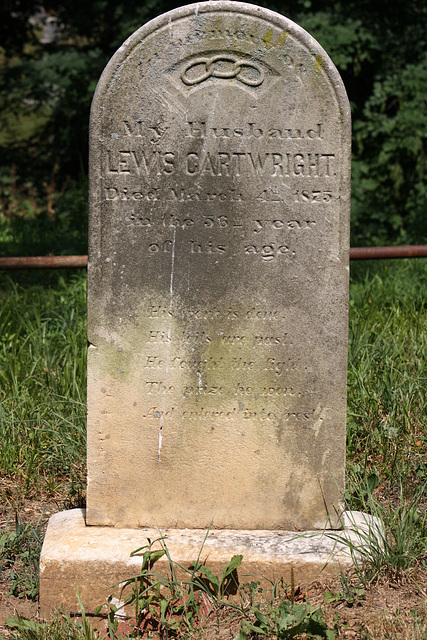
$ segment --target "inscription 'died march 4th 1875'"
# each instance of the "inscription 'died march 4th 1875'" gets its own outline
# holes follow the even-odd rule
[[[345,400],[349,147],[349,107],[339,76],[319,44],[284,17],[249,5],[222,0],[183,7],[157,19],[132,36],[111,61],[99,84],[92,109],[91,175],[91,242],[89,280],[88,435],[88,523],[122,526],[213,526],[236,528],[319,528],[336,521],[345,450]],[[160,472],[162,494],[156,501],[150,487]],[[105,508],[108,490],[119,497],[116,505]]]

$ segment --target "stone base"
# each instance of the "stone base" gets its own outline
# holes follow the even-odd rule
[[[352,563],[347,546],[331,538],[332,532],[299,532],[248,530],[212,530],[207,534],[206,530],[146,529],[119,529],[107,527],[85,526],[85,510],[75,509],[56,514],[50,518],[40,560],[40,612],[42,618],[48,619],[55,608],[64,607],[67,612],[79,612],[76,588],[87,613],[92,613],[110,595],[120,596],[120,582],[138,574],[142,561],[142,554],[130,557],[131,552],[147,544],[147,537],[154,541],[163,534],[172,560],[187,568],[199,557],[216,574],[220,573],[234,554],[243,554],[243,560],[238,572],[239,584],[259,580],[265,583],[283,578],[287,584],[291,584],[291,573],[293,569],[295,585],[301,585],[336,574],[336,566],[349,567]],[[344,534],[357,545],[362,541],[357,532],[370,526],[370,516],[357,512],[348,512],[343,515]],[[165,556],[155,563],[154,572],[169,576],[168,560]]]

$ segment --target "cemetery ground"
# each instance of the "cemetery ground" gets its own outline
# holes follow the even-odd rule
[[[381,518],[385,537],[357,564],[355,573],[338,575],[323,584],[281,585],[279,597],[272,602],[266,595],[242,588],[238,608],[216,604],[221,595],[221,581],[199,571],[207,596],[197,596],[195,602],[177,591],[170,599],[156,591],[156,580],[144,597],[151,597],[152,620],[145,619],[145,637],[235,638],[292,637],[426,639],[427,635],[427,530],[425,493],[427,461],[426,355],[427,351],[427,262],[414,260],[376,263],[352,263],[349,333],[347,481],[345,500],[349,509],[364,510]],[[52,624],[45,626],[37,620],[38,559],[47,518],[56,511],[85,505],[85,475],[86,273],[51,271],[1,274],[0,312],[0,434],[1,442],[0,617],[1,633],[4,637],[68,639],[93,638],[90,627],[59,614]],[[311,635],[290,635],[291,612],[301,615],[301,628]],[[32,621],[15,625],[9,619],[17,613]],[[125,635],[132,629],[122,625],[117,632]],[[165,622],[156,627],[163,610]],[[213,611],[206,620],[206,610],[213,606]],[[314,613],[311,608],[321,608],[322,613]]]

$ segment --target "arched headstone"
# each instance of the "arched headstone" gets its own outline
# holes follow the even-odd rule
[[[89,274],[88,443],[88,525],[216,527],[236,529],[307,529],[335,525],[344,483],[346,395],[350,161],[350,115],[346,94],[337,70],[319,44],[300,27],[280,15],[249,4],[221,1],[191,4],[159,17],[135,32],[110,60],[97,87],[91,114],[90,170],[91,206]]]

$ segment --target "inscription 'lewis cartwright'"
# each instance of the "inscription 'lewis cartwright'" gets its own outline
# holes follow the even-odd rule
[[[274,152],[255,153],[244,151],[219,151],[215,152],[203,151],[191,151],[181,158],[178,153],[170,151],[163,152],[156,150],[147,156],[143,151],[127,150],[109,151],[106,164],[107,168],[107,175],[116,174],[150,177],[172,174],[179,172],[192,176],[201,174],[225,177],[238,177],[242,175],[265,176],[285,176],[329,177],[336,175],[331,164],[336,155],[332,153],[295,153],[272,151]]]
[[[297,25],[273,12],[226,0],[219,3],[204,2],[174,10],[138,30],[111,59],[97,87],[91,114],[91,194],[88,314],[88,466],[87,523],[91,525],[250,529],[313,529],[337,525],[344,482],[345,447],[350,137],[349,105],[337,71],[319,44]]]

